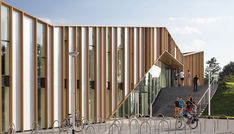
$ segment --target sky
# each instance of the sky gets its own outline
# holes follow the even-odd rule
[[[95,25],[108,25],[153,26],[163,26],[167,28],[182,52],[199,51],[204,51],[204,62],[214,57],[216,58],[221,67],[234,60],[234,0],[4,0],[8,3],[32,15],[45,20],[50,23],[59,24]]]

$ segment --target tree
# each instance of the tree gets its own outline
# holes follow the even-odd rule
[[[220,76],[220,79],[223,80],[227,81],[230,80],[232,81],[233,80],[234,72],[234,62],[230,62],[229,64],[225,65],[222,71],[219,76]]]
[[[206,66],[205,75],[207,81],[209,76],[209,72],[210,70],[210,74],[211,76],[215,74],[219,74],[220,69],[221,71],[221,67],[220,67],[218,62],[217,64],[217,61],[215,57],[213,57],[205,63],[208,65]]]

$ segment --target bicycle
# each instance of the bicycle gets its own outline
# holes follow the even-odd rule
[[[198,114],[193,114],[189,113],[187,113],[191,115],[189,115],[182,113],[180,115],[176,120],[176,127],[178,128],[182,128],[182,127],[184,123],[184,127],[187,125],[189,125],[190,128],[193,129],[197,128],[199,119],[197,115]]]
[[[62,127],[61,125],[62,131],[66,131],[68,127],[69,128],[72,128],[73,127],[72,116],[71,114],[68,114],[64,120],[62,122]],[[76,128],[80,128],[78,131],[82,130],[84,127],[83,122],[79,119],[78,114],[75,114],[75,126]]]

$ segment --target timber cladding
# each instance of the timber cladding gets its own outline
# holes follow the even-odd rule
[[[200,85],[204,85],[204,53],[202,50],[201,52],[197,52],[185,53],[183,57],[184,70],[185,76],[185,85],[188,85],[189,84],[187,78],[188,80],[188,70],[190,71],[191,75],[191,82],[192,84],[192,80],[195,76],[196,74],[199,78],[199,81]]]
[[[182,53],[173,38],[165,27],[142,27],[134,26],[130,27],[118,26],[82,26],[78,25],[68,26],[59,26],[49,24],[7,4],[0,2],[0,11],[3,6],[9,8],[9,40],[10,44],[9,61],[10,78],[9,117],[9,121],[16,125],[16,131],[20,131],[34,129],[27,124],[25,110],[32,109],[30,114],[34,119],[31,118],[30,123],[39,122],[40,106],[38,92],[38,87],[40,83],[37,69],[40,67],[37,52],[40,48],[34,47],[34,51],[32,61],[24,61],[26,52],[23,48],[29,47],[24,42],[28,39],[24,37],[27,27],[24,23],[26,17],[33,22],[32,31],[33,37],[32,41],[34,46],[38,44],[37,39],[39,35],[37,28],[39,22],[46,27],[44,31],[46,43],[44,44],[46,53],[44,58],[46,63],[45,67],[45,91],[46,100],[40,104],[45,105],[46,116],[44,121],[46,129],[55,120],[62,121],[70,112],[72,107],[70,103],[72,90],[72,86],[78,87],[75,92],[79,91],[75,98],[76,102],[76,110],[79,110],[79,115],[80,119],[86,118],[88,120],[92,119],[96,122],[103,121],[111,116],[119,109],[121,105],[136,88],[145,76],[149,69],[159,61],[165,63],[172,69],[184,69],[185,77],[188,75],[187,70],[190,70],[192,79],[197,74],[200,79],[200,84],[204,85],[204,52],[198,52]],[[19,34],[20,40],[20,72],[16,72],[12,67],[13,58],[12,57],[13,34],[14,28],[11,26],[16,22],[13,16],[14,12],[20,13],[19,17],[20,23],[20,30]],[[29,77],[24,70],[27,66],[26,62],[33,63],[34,75],[32,79],[34,93],[32,99],[33,105],[29,107],[25,101],[29,96],[25,95],[25,84],[24,79]],[[13,92],[16,92],[12,88],[13,84],[12,79],[15,73],[19,73],[20,79],[20,87],[16,88],[20,91],[20,105],[19,109],[13,107]],[[69,52],[75,49],[80,53],[75,61],[69,61]],[[2,87],[0,90],[0,119],[3,117],[2,95]],[[118,64],[122,64],[121,70],[123,81],[118,83]],[[118,45],[122,46],[122,62],[118,62]],[[15,120],[15,111],[19,111],[20,120],[18,124]],[[122,99],[118,103],[118,87],[121,87]],[[3,76],[0,79],[0,85],[4,87],[5,82]],[[3,128],[3,122],[0,121],[0,132]],[[94,102],[92,109],[90,104],[91,98]],[[3,64],[3,56],[0,56],[0,63]],[[0,22],[3,16],[1,11],[0,16]],[[2,66],[0,66],[0,73],[3,72]],[[92,74],[95,80],[90,80]],[[90,58],[92,53],[95,59]],[[2,42],[2,35],[0,35],[0,41]],[[185,80],[185,86],[189,83]],[[2,25],[0,25],[0,29],[2,32]],[[91,90],[94,90],[94,94],[92,94]],[[89,31],[92,27],[93,31]],[[120,40],[121,44],[116,40]],[[91,71],[92,68],[96,71]],[[71,66],[76,69],[73,70]],[[2,53],[3,49],[0,52]]]

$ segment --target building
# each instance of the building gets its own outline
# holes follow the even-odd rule
[[[78,115],[94,122],[101,122],[108,118],[115,113],[118,116],[129,116],[133,110],[137,114],[149,115],[149,105],[156,97],[161,88],[174,86],[174,70],[186,70],[190,69],[193,77],[199,69],[200,84],[203,84],[203,52],[183,54],[168,31],[165,27],[109,26],[60,26],[49,24],[4,2],[0,2],[0,19],[1,23],[0,28],[1,32],[0,36],[1,46],[0,70],[2,75],[0,82],[1,87],[0,96],[0,131],[7,131],[9,124],[14,123],[16,131],[20,131],[33,129],[33,123],[36,122],[43,128],[48,128],[54,120],[62,121],[71,110],[72,89],[76,90],[75,107]],[[71,56],[71,52],[78,52],[77,56]],[[123,102],[130,102],[124,106]]]

